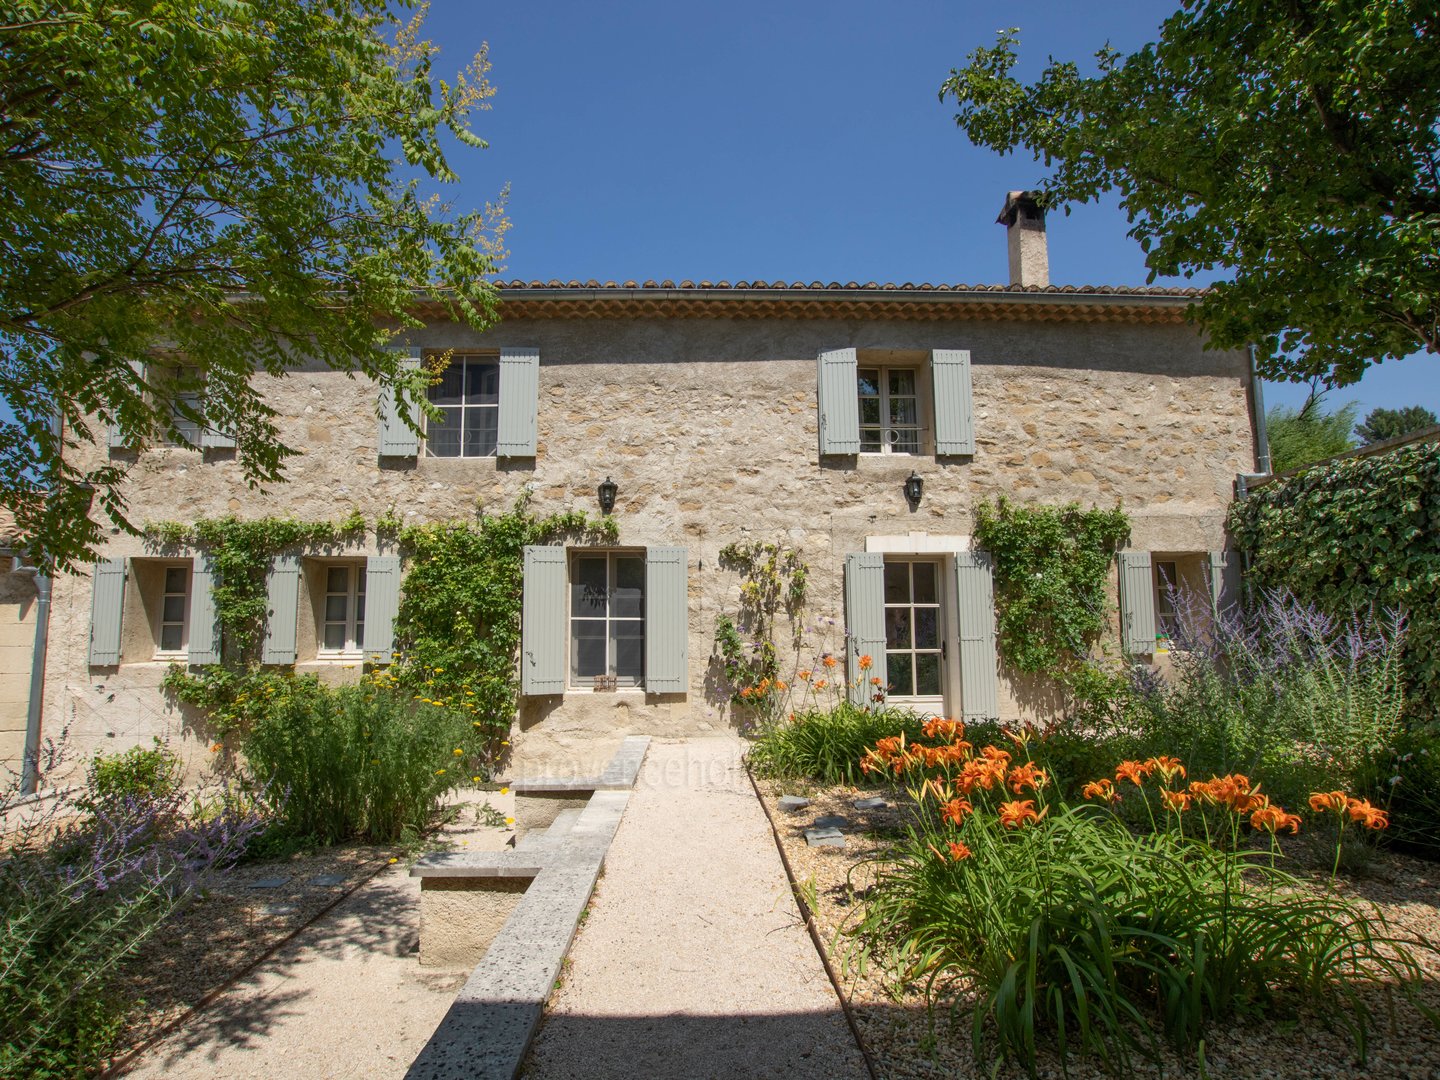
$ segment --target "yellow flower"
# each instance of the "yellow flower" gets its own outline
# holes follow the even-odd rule
[[[507,825],[514,825],[515,821],[514,817],[507,817],[505,820]]]
[[[460,748],[455,748],[452,753],[456,756],[463,756],[463,750]]]
[[[389,864],[394,864],[398,862],[398,858],[393,857],[388,860]]]
[[[507,740],[502,740],[500,745],[505,746],[509,746],[510,744],[511,743]]]
[[[473,776],[471,782],[477,784],[481,782],[481,778],[478,776]]]
[[[509,793],[509,787],[502,787],[499,792],[499,794],[504,795]]]
[[[445,776],[446,770],[442,768],[435,771],[435,775],[439,776],[444,774]]]

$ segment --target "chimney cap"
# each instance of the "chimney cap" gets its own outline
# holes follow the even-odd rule
[[[1026,216],[1038,217],[1043,223],[1044,209],[1041,203],[1043,192],[1038,190],[1008,191],[1005,203],[1000,214],[996,219],[997,223],[1009,226],[1013,225],[1022,210],[1027,212]]]

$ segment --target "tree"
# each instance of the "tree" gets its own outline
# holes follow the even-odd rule
[[[1003,31],[994,47],[974,50],[966,68],[953,70],[940,91],[958,102],[957,123],[974,142],[1006,154],[1022,146],[1054,171],[1040,186],[1046,205],[1067,205],[1117,191],[1154,276],[1228,273],[1199,304],[1197,314],[1216,347],[1260,346],[1262,375],[1301,382],[1318,373],[1332,386],[1354,383],[1369,364],[1440,347],[1440,7],[1430,0],[1186,0],[1163,24],[1158,41],[1125,58],[1108,46],[1097,54],[1098,75],[1083,78],[1075,63],[1051,60],[1037,81],[1026,86],[1010,75],[1017,60],[1017,30]]]
[[[79,447],[116,425],[134,447],[180,437],[190,423],[233,433],[245,479],[253,485],[279,481],[289,453],[250,377],[315,362],[364,374],[395,388],[402,400],[423,397],[424,375],[404,374],[385,347],[386,331],[416,324],[407,311],[419,291],[433,294],[452,316],[480,329],[494,317],[492,273],[505,223],[498,205],[456,215],[421,185],[455,180],[440,141],[447,134],[466,147],[484,147],[467,119],[491,94],[484,51],[449,84],[432,76],[435,48],[420,38],[422,12],[402,23],[381,0],[132,0],[13,0],[0,15],[0,240],[0,392],[14,409],[15,421],[0,423],[0,497],[44,564],[63,568],[92,557],[101,537],[100,512],[125,527],[125,454],[88,467]]]
[[[1273,472],[1281,473],[1342,454],[1354,448],[1350,433],[1358,406],[1352,402],[1332,413],[1325,412],[1321,406],[1322,394],[1312,394],[1299,411],[1278,405],[1267,411],[1266,420]]]
[[[1354,432],[1366,445],[1401,437],[1412,432],[1437,424],[1437,417],[1431,410],[1418,406],[1411,406],[1398,410],[1383,408],[1374,409],[1365,418],[1363,422],[1355,427]]]

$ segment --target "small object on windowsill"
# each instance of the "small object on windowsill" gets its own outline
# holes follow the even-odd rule
[[[615,692],[617,689],[617,676],[611,675],[600,675],[594,677],[594,684],[593,688],[595,692]]]

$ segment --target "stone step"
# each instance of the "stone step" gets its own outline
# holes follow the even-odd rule
[[[543,831],[531,831],[522,836],[515,845],[514,851],[538,852],[551,850],[558,846],[567,836],[584,811],[578,808],[569,808],[560,811],[551,825]]]

